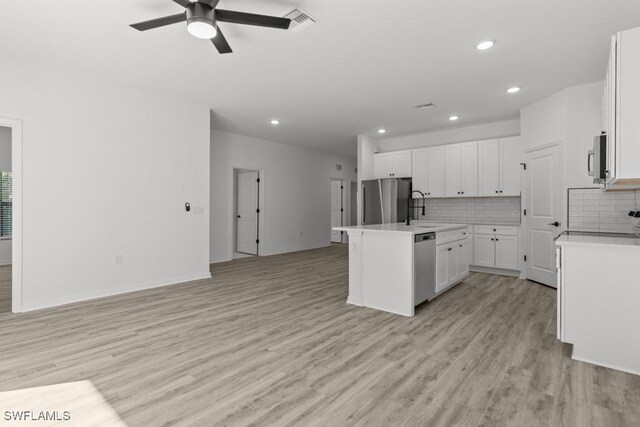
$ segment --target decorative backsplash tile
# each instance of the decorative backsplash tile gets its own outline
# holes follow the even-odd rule
[[[520,224],[521,216],[520,217],[521,197],[484,197],[482,198],[456,198],[426,199],[426,216],[420,215],[419,219],[434,221],[470,223],[507,223]],[[419,198],[413,201],[419,203]]]
[[[592,189],[569,189],[568,195],[569,215],[568,229],[575,231],[591,231],[606,232],[629,233],[633,231],[633,226],[639,220],[628,216],[629,212],[640,210],[640,191],[613,191],[605,192],[597,188]]]

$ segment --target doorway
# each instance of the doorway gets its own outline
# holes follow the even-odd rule
[[[11,312],[11,274],[12,252],[12,171],[11,165],[12,163],[11,155],[12,147],[12,128],[0,126],[0,313]]]
[[[261,180],[259,171],[242,169],[234,169],[235,180],[235,229],[236,233],[235,246],[235,258],[244,256],[255,256],[259,254],[260,236],[260,192]]]
[[[22,278],[23,274],[22,265],[22,121],[0,117],[0,312],[22,312]]]
[[[345,181],[332,179],[331,182],[331,243],[344,243],[344,231],[336,231],[332,229],[335,227],[340,227],[345,225]]]
[[[561,144],[553,144],[538,149],[527,151],[525,155],[526,165],[524,183],[524,208],[526,213],[524,217],[524,252],[526,256],[525,269],[525,278],[552,287],[557,287],[557,282],[555,256],[555,239],[562,230],[563,204],[563,186]]]

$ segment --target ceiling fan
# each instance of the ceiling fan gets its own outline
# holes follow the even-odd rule
[[[220,9],[215,9],[220,0],[200,0],[193,2],[186,0],[172,0],[187,10],[181,13],[138,23],[130,25],[136,30],[144,31],[181,22],[187,21],[187,28],[190,34],[200,39],[210,39],[220,54],[232,53],[232,49],[217,25],[218,22],[258,26],[287,30],[291,23],[291,19],[278,17],[254,14]]]

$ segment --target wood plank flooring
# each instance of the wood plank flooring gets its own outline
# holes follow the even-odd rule
[[[347,246],[335,245],[329,248],[263,258],[247,258],[213,266],[214,279],[172,286],[18,315],[9,314],[10,269],[0,266],[0,392],[89,379],[129,426],[187,425],[421,426],[640,426],[640,377],[570,360],[570,347],[555,340],[555,290],[518,279],[474,273],[461,285],[419,309],[412,319],[347,305]]]

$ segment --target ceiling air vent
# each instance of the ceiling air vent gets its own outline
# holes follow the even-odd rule
[[[283,17],[291,20],[291,24],[289,29],[296,32],[300,31],[312,25],[318,21],[309,15],[309,14],[298,9],[295,9]]]
[[[424,103],[426,104],[417,105],[415,108],[419,110],[426,110],[430,109],[435,108],[435,104],[431,103]]]

